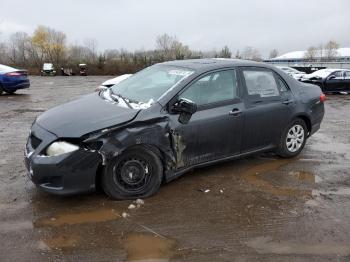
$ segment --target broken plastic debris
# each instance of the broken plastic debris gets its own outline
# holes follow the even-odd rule
[[[222,195],[224,191],[221,189],[219,191]]]
[[[130,204],[128,207],[128,209],[135,209],[137,207],[133,204]]]
[[[138,199],[134,202],[138,205],[143,205],[144,204],[144,200],[140,199]]]
[[[126,218],[130,216],[128,213],[124,212],[122,214],[123,219],[124,218]]]
[[[200,191],[204,193],[206,193],[210,192],[210,189],[201,189],[197,190]]]

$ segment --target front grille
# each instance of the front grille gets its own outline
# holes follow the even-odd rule
[[[31,134],[30,138],[30,142],[33,149],[35,149],[39,146],[42,141],[43,140],[41,140],[32,134]]]

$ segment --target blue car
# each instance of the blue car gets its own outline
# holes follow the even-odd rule
[[[0,64],[0,95],[4,92],[5,92],[9,94],[13,94],[14,93],[19,89],[29,88],[30,84],[30,82],[28,78],[28,74],[26,70],[21,70]]]

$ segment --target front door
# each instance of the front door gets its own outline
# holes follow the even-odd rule
[[[330,76],[329,75],[325,81],[325,85],[324,91],[327,92],[335,92],[342,91],[344,82],[344,78],[343,73],[342,71],[335,71],[337,72],[333,72]]]
[[[190,120],[187,124],[183,124],[179,123],[177,114],[171,114],[170,116],[173,132],[172,134],[175,139],[176,148],[178,159],[178,168],[190,166],[237,154],[240,152],[242,121],[244,106],[239,96],[238,84],[235,69],[225,70],[212,72],[200,77],[183,90],[178,97],[188,99],[196,103],[198,108],[197,112],[193,114]]]

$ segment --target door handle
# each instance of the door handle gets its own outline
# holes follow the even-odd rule
[[[286,100],[281,103],[283,104],[288,105],[294,102],[292,101],[294,100]]]
[[[229,113],[229,115],[236,116],[240,115],[241,113],[242,115],[242,111],[237,108],[232,109]]]

